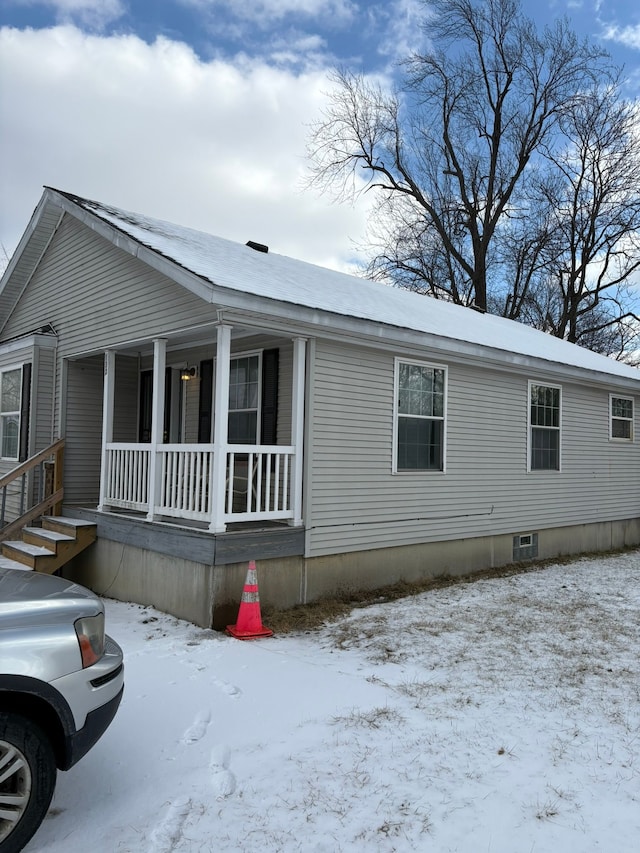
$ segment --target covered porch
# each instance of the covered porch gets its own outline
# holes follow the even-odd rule
[[[260,414],[269,407],[260,337],[245,328],[240,330],[225,321],[205,330],[136,343],[139,352],[134,357],[132,344],[104,351],[104,367],[99,499],[99,512],[125,512],[147,522],[167,521],[219,534],[235,523],[280,522],[296,528],[303,526],[303,454],[306,342],[304,337],[283,338],[281,351],[286,351],[286,364],[275,362],[276,385],[280,379],[279,405],[271,404],[271,428]],[[117,359],[137,360],[137,393],[128,392],[128,404],[124,402],[123,379],[118,380]],[[199,428],[188,431],[185,401],[189,404]],[[190,392],[189,381],[197,376],[199,394]],[[177,393],[171,395],[171,372],[177,384]],[[131,413],[131,400],[137,399],[136,413]],[[120,440],[135,433],[138,441]],[[209,357],[204,361],[198,359],[204,351]],[[148,388],[145,399],[142,379]]]

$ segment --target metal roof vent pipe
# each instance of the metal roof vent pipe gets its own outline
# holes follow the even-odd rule
[[[247,246],[256,251],[264,253],[268,253],[269,249],[267,245],[263,244],[250,240],[246,244]]]

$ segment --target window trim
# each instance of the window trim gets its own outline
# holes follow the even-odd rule
[[[0,368],[0,460],[5,461],[16,462],[20,460],[20,453],[22,418],[22,403],[24,367],[24,363],[18,363]],[[1,410],[2,380],[3,374],[18,370],[19,374],[19,401],[17,410],[5,412]],[[2,450],[4,442],[3,428],[5,416],[16,416],[18,429],[17,438],[17,456],[6,456],[2,455]]]
[[[448,366],[443,364],[404,357],[395,357],[394,361],[393,406],[392,451],[392,474],[401,476],[430,475],[440,475],[446,473],[447,461],[447,432],[448,410]],[[399,413],[398,409],[399,397],[399,377],[401,364],[413,365],[443,371],[443,418],[432,418],[432,420],[442,420],[443,426],[442,451],[442,467],[437,469],[398,469],[398,427]]]
[[[527,390],[527,472],[537,474],[557,474],[562,472],[562,444],[563,416],[563,400],[562,385],[540,380],[528,380]],[[558,450],[558,468],[532,468],[532,453],[533,449],[532,438],[532,431],[534,427],[531,422],[531,394],[533,386],[555,389],[559,390],[558,415],[558,427],[541,427],[544,429],[557,429],[559,435]],[[541,428],[537,426],[534,428]]]
[[[258,391],[257,404],[255,409],[256,413],[256,444],[246,446],[255,446],[260,445],[261,439],[262,391],[262,372],[263,354],[264,348],[235,352],[230,352],[229,367],[229,373],[231,373],[231,363],[237,359],[257,357],[258,361]],[[232,412],[243,412],[254,411],[254,409],[231,409],[227,401],[227,420]],[[215,383],[215,370],[214,372],[214,385]],[[230,439],[227,443],[231,444]]]
[[[635,397],[631,396],[625,396],[618,394],[610,393],[609,398],[609,440],[615,442],[632,443],[634,440]],[[613,399],[618,400],[623,400],[631,403],[632,410],[630,419],[618,416],[614,416],[616,420],[620,420],[630,424],[630,433],[629,437],[613,436],[613,424],[614,420],[613,409]]]

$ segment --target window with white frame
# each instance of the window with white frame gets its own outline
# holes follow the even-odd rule
[[[621,397],[610,395],[610,439],[633,440],[633,419],[634,415],[632,398]]]
[[[543,385],[529,382],[529,464],[530,470],[560,470],[561,426],[561,387],[555,386]]]
[[[445,452],[446,368],[426,364],[396,360],[395,429],[396,434],[394,471],[444,470]]]
[[[260,379],[261,367],[259,353],[231,358],[230,364],[228,431],[228,443],[233,444],[259,444]]]
[[[5,459],[17,460],[19,456],[20,424],[20,415],[22,372],[21,367],[0,372],[0,456]]]

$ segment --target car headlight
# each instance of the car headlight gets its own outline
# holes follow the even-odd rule
[[[75,621],[74,625],[79,644],[82,660],[82,664],[83,668],[87,668],[97,662],[104,654],[105,637],[104,628],[104,613],[100,613],[94,616],[81,618]]]

